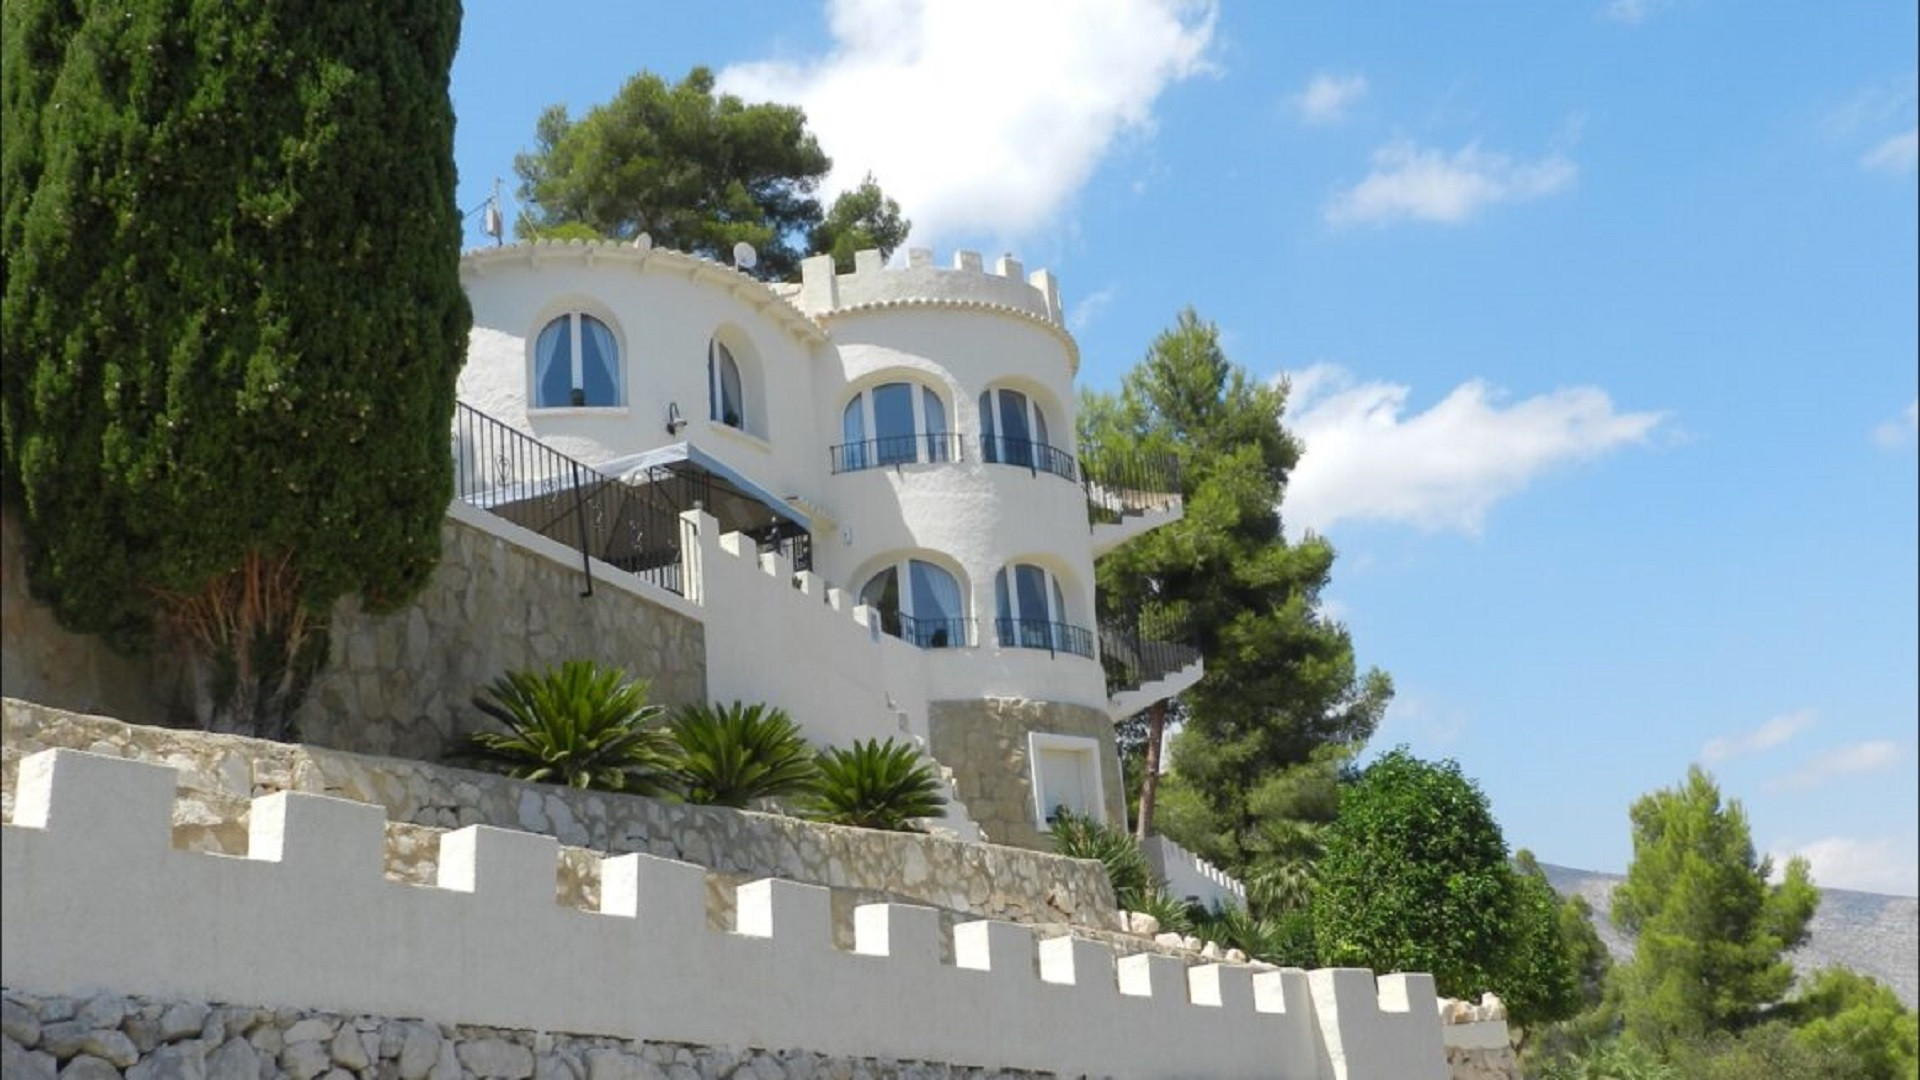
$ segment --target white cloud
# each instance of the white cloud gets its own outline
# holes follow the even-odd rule
[[[1878,171],[1901,173],[1914,171],[1920,160],[1920,128],[1911,128],[1906,131],[1887,138],[1861,157],[1861,166]]]
[[[1498,391],[1478,379],[1461,385],[1425,412],[1402,417],[1410,388],[1387,382],[1358,382],[1337,366],[1320,364],[1292,375],[1287,425],[1304,442],[1305,452],[1287,488],[1283,512],[1291,528],[1323,531],[1342,519],[1388,521],[1432,531],[1453,530],[1477,535],[1490,508],[1559,466],[1595,458],[1626,445],[1643,442],[1664,417],[1658,413],[1618,413],[1605,392],[1594,388],[1564,388],[1507,405]]]
[[[1638,24],[1644,21],[1655,9],[1664,5],[1663,0],[1611,0],[1602,10],[1602,15],[1610,20],[1629,24]]]
[[[1304,90],[1288,98],[1288,103],[1304,122],[1316,125],[1331,124],[1344,119],[1346,109],[1365,95],[1368,89],[1368,83],[1365,77],[1359,74],[1338,76],[1321,73],[1315,75]]]
[[[1796,846],[1788,845],[1772,853],[1776,881],[1781,876],[1788,858],[1795,854],[1809,860],[1811,876],[1816,886],[1904,896],[1920,895],[1920,860],[1916,860],[1911,842],[1902,843],[1890,838],[1827,837]]]
[[[808,62],[773,61],[733,66],[718,74],[719,87],[748,99],[799,103],[835,166],[825,185],[828,195],[851,186],[870,170],[914,222],[914,239],[921,242],[960,230],[986,231],[1009,241],[1052,220],[1122,135],[1152,131],[1154,101],[1173,83],[1212,71],[1208,57],[1217,15],[1213,0],[829,0],[828,21],[834,44],[828,56]]]
[[[1101,316],[1114,300],[1117,294],[1115,287],[1106,287],[1089,294],[1071,309],[1067,318],[1069,330],[1077,335],[1083,333]]]
[[[1361,224],[1383,225],[1401,219],[1459,224],[1489,205],[1535,199],[1562,190],[1574,181],[1578,167],[1558,151],[1535,161],[1519,161],[1502,154],[1483,152],[1473,143],[1451,154],[1400,140],[1381,147],[1372,154],[1373,172],[1351,188],[1336,194],[1323,209],[1325,219],[1334,226]]]
[[[1890,740],[1870,740],[1837,747],[1815,757],[1797,769],[1774,782],[1774,789],[1805,790],[1838,778],[1883,770],[1896,764],[1902,757],[1901,746]]]
[[[1920,401],[1911,402],[1893,419],[1877,425],[1873,430],[1872,437],[1876,444],[1886,449],[1896,449],[1913,440],[1920,429]]]
[[[1702,760],[1709,763],[1732,757],[1750,754],[1780,745],[1814,724],[1815,716],[1811,710],[1800,710],[1769,719],[1754,730],[1731,736],[1717,737],[1709,741],[1701,748]]]

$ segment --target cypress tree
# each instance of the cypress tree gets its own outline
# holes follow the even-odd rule
[[[179,641],[192,664],[197,716],[207,726],[284,737],[292,708],[324,651],[326,617],[338,598],[357,593],[372,612],[395,609],[423,588],[439,556],[439,524],[451,494],[450,418],[471,315],[459,283],[449,72],[460,28],[458,0],[384,2],[8,0],[5,11],[4,303],[0,344],[7,367],[0,418],[6,485],[23,510],[30,582],[66,626],[130,646]]]

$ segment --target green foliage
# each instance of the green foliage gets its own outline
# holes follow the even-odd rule
[[[453,483],[447,437],[471,313],[460,285],[448,75],[460,28],[456,0],[387,5],[159,4],[9,0],[4,11],[4,151],[0,151],[0,437],[7,491],[21,500],[30,584],[68,628],[136,646],[185,607],[181,636],[197,662],[200,719],[212,727],[274,734],[304,684],[300,671],[337,598],[357,593],[371,612],[391,612],[423,588],[439,557],[441,523]],[[280,584],[268,595],[246,587],[271,576]]]
[[[1711,777],[1696,765],[1683,785],[1642,796],[1631,808],[1634,856],[1625,880],[1615,889],[1613,911],[1614,922],[1638,935],[1634,960],[1622,972],[1624,1015],[1628,1033],[1658,1049],[1672,1040],[1747,1027],[1788,991],[1794,974],[1783,953],[1802,942],[1819,897],[1802,858],[1790,861],[1781,884],[1768,885],[1772,860],[1756,856],[1744,812],[1737,800],[1724,803]]]
[[[1842,968],[1830,968],[1817,973],[1781,1011],[1793,1022],[1795,1041],[1824,1060],[1840,1063],[1833,1075],[1864,1080],[1911,1080],[1920,1075],[1920,1016],[1903,1005],[1893,990],[1870,977]]]
[[[877,249],[883,259],[904,243],[912,223],[902,217],[898,203],[883,193],[872,174],[868,173],[859,186],[838,196],[821,223],[809,233],[809,242],[814,253],[833,255],[837,272],[853,272],[855,252],[865,249]]]
[[[1589,1004],[1583,997],[1583,961],[1591,960],[1585,953],[1586,940],[1568,940],[1565,916],[1568,907],[1555,892],[1530,852],[1520,851],[1514,861],[1511,921],[1514,937],[1499,968],[1497,985],[1513,1023],[1524,1028],[1571,1018]],[[1589,925],[1586,930],[1599,943]]]
[[[760,703],[747,705],[737,701],[725,706],[706,704],[684,706],[676,712],[668,728],[678,752],[674,768],[680,795],[690,803],[744,809],[757,800],[812,795],[820,778],[815,754],[785,711]]]
[[[1490,990],[1502,996],[1515,1023],[1526,1025],[1570,1015],[1578,1003],[1578,980],[1559,934],[1557,903],[1542,876],[1516,875],[1508,862],[1504,838],[1484,795],[1452,762],[1427,763],[1398,747],[1366,768],[1342,796],[1338,815],[1329,830],[1320,879],[1310,906],[1320,963],[1378,970],[1431,972],[1442,995],[1471,1000]]]
[[[1205,909],[1173,896],[1163,887],[1150,890],[1137,898],[1137,906],[1131,909],[1152,916],[1159,924],[1162,931],[1183,934],[1193,933],[1199,919],[1204,918],[1208,913]]]
[[[1669,1039],[1665,1054],[1680,1076],[1693,1080],[1858,1080],[1872,1074],[1859,1071],[1858,1063],[1845,1053],[1801,1043],[1787,1024],[1770,1022],[1736,1032],[1716,1031]]]
[[[570,119],[564,106],[550,106],[538,120],[535,151],[516,157],[520,199],[529,207],[516,227],[522,237],[561,235],[555,231],[573,224],[610,239],[628,240],[647,232],[656,244],[730,262],[733,245],[744,241],[758,249],[758,264],[751,272],[768,281],[794,278],[804,252],[794,245],[801,239],[836,255],[870,243],[890,252],[904,237],[909,225],[871,179],[840,197],[825,218],[814,192],[831,165],[796,106],[744,103],[733,95],[715,93],[712,72],[697,66],[676,85],[644,70],[627,82],[611,102],[591,108],[578,120]]]
[[[1115,895],[1116,902],[1122,910],[1141,910],[1140,906],[1157,888],[1157,883],[1144,854],[1132,836],[1111,826],[1062,810],[1057,814],[1050,828],[1050,836],[1055,852],[1068,857],[1098,860],[1103,864]]]
[[[1686,1080],[1686,1075],[1667,1064],[1647,1048],[1629,1040],[1612,1039],[1591,1045],[1585,1052],[1548,1065],[1536,1074],[1540,1080]]]
[[[895,831],[921,831],[912,819],[940,817],[945,805],[940,776],[911,743],[857,739],[849,749],[830,748],[818,757],[819,784],[808,804],[808,816],[829,823]]]
[[[1305,967],[1316,966],[1310,926],[1298,912],[1279,917],[1257,917],[1235,904],[1195,916],[1192,934],[1226,948],[1238,949],[1252,959],[1277,965]]]
[[[627,679],[624,672],[587,661],[569,661],[541,673],[511,672],[498,679],[473,701],[482,712],[504,725],[507,731],[471,734],[452,756],[456,759],[521,779],[564,784],[571,787],[658,795],[670,790],[672,743],[664,731],[646,726],[664,710],[647,702],[647,682]]]
[[[1319,597],[1330,576],[1334,549],[1316,536],[1286,540],[1278,507],[1301,446],[1282,426],[1286,390],[1252,377],[1223,354],[1217,328],[1188,309],[1152,345],[1115,394],[1083,393],[1079,413],[1079,439],[1087,474],[1097,477],[1138,456],[1170,456],[1179,462],[1185,509],[1182,519],[1142,535],[1103,557],[1097,567],[1099,601],[1106,617],[1139,605],[1175,606],[1190,614],[1207,667],[1202,682],[1183,697],[1183,730],[1172,746],[1173,771],[1185,791],[1179,842],[1247,881],[1265,864],[1285,865],[1298,856],[1266,829],[1268,821],[1289,815],[1280,810],[1287,768],[1309,764],[1322,746],[1358,747],[1371,734],[1391,695],[1391,683],[1381,671],[1358,672],[1348,632],[1322,612]]]

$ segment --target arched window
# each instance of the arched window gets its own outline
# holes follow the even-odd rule
[[[900,381],[879,384],[857,393],[843,409],[843,443],[833,454],[833,472],[846,472],[886,465],[949,461],[955,458],[944,401],[930,388],[916,383]]]
[[[983,459],[988,462],[1009,464],[1034,470],[1051,472],[1070,480],[1077,480],[1077,469],[1071,455],[1051,445],[1047,420],[1040,405],[1023,392],[1008,388],[984,390],[979,399]]]
[[[880,612],[883,630],[923,648],[961,647],[970,643],[964,607],[964,595],[956,579],[942,567],[919,559],[909,559],[879,570],[861,590],[861,602]]]
[[[710,419],[737,429],[744,429],[746,412],[739,366],[729,348],[716,338],[710,342],[708,369],[710,397]]]
[[[535,351],[535,408],[616,406],[622,404],[619,351],[612,330],[595,317],[576,311],[550,321],[537,337]]]
[[[1019,562],[1002,568],[995,577],[998,640],[1003,647],[1033,648],[1092,657],[1092,636],[1088,629],[1070,624],[1063,590],[1057,577],[1041,566]]]

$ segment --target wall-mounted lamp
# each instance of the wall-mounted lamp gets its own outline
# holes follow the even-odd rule
[[[667,411],[666,429],[669,435],[676,435],[687,426],[688,422],[681,414],[676,402],[670,402]]]

